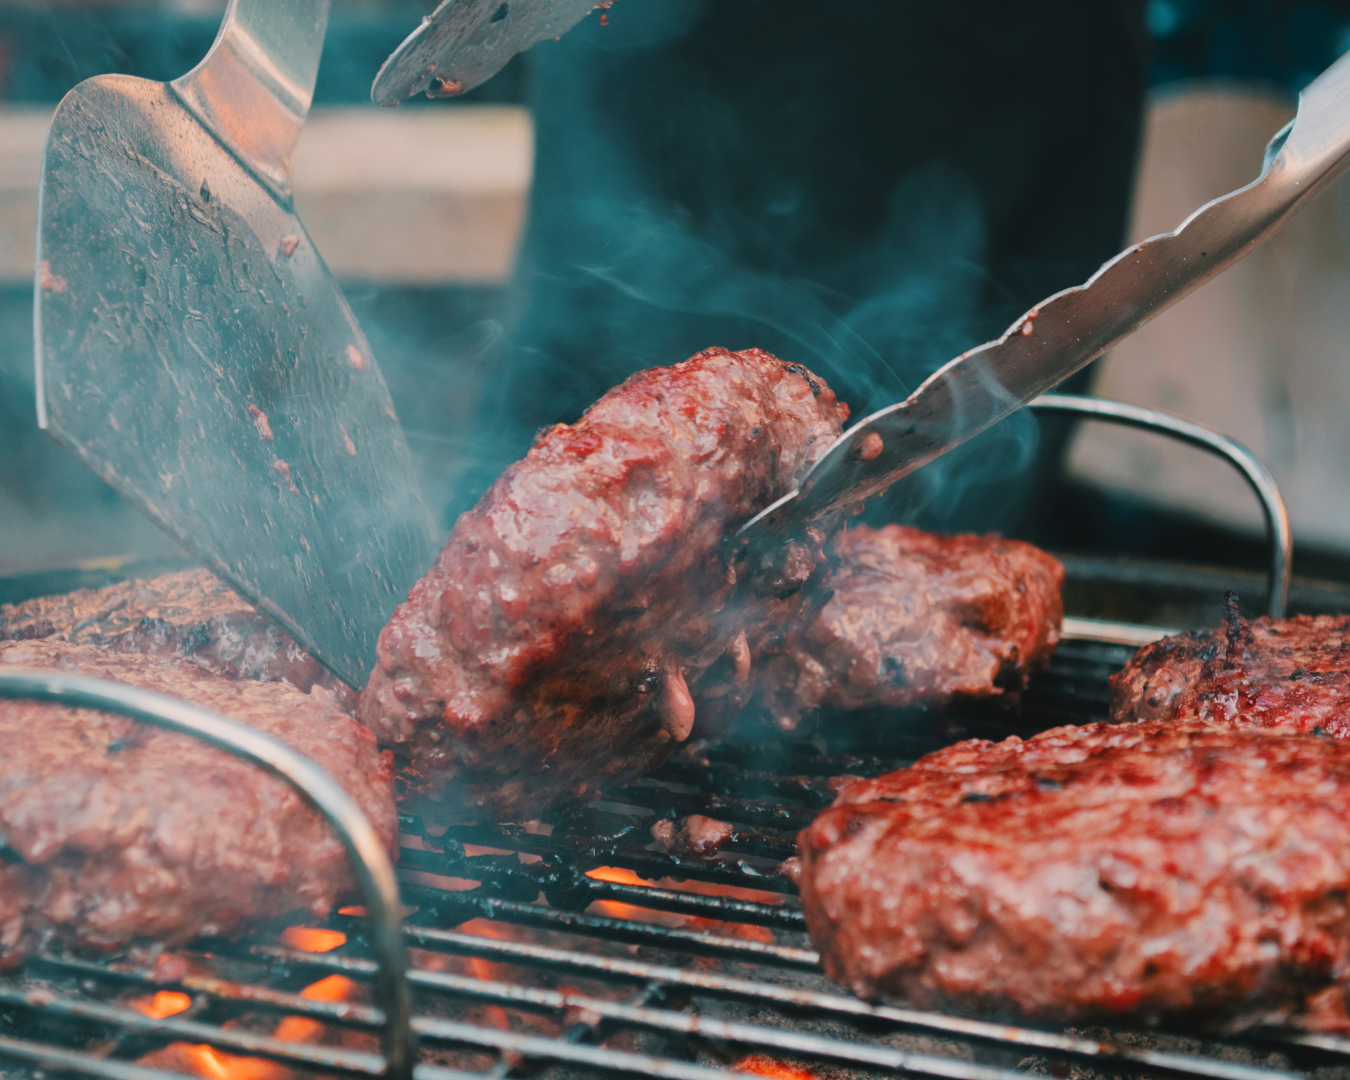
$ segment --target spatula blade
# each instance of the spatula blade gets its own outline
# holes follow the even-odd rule
[[[48,139],[41,182],[35,322],[39,422],[103,478],[200,557],[349,684],[360,688],[374,662],[376,634],[434,555],[431,523],[419,496],[407,447],[382,377],[360,328],[299,219],[204,129],[165,84],[121,76],[100,76],[78,85],[59,105]]]

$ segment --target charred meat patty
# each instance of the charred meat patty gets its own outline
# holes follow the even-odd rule
[[[1185,1018],[1193,1026],[1232,1031],[1256,1023],[1287,1023],[1318,1031],[1350,1031],[1344,1000],[1350,975],[1350,744],[1337,740],[1183,721],[1058,728],[1026,741],[966,741],[925,757],[907,769],[851,785],[799,838],[801,893],[808,926],[829,975],[866,999],[887,998],[920,1006],[1010,1012],[1059,1022],[1128,1016],[1144,1020]]]
[[[350,712],[355,696],[304,649],[213,574],[202,568],[145,579],[133,579],[98,589],[82,589],[60,595],[41,597],[15,604],[0,605],[0,641],[50,639],[76,644],[96,644],[117,652],[186,657],[209,670],[265,681],[286,681],[307,692],[316,684],[335,692]]]
[[[432,569],[410,592],[378,639],[378,663],[358,703],[358,717],[399,753],[410,790],[441,801],[448,815],[528,818],[560,797],[582,795],[658,764],[690,732],[695,710],[688,684],[732,645],[745,626],[778,604],[792,604],[817,569],[821,536],[779,552],[766,564],[731,559],[722,542],[729,529],[785,493],[838,435],[848,412],[823,382],[805,369],[757,350],[710,349],[674,366],[641,371],[605,395],[574,425],[559,424],[541,433],[525,459],[509,467],[474,509],[461,516]]]
[[[1224,627],[1171,636],[1141,648],[1124,668],[1110,679],[1112,718],[1119,722],[1174,718],[1249,725],[1265,728],[1287,727],[1307,733],[1323,732],[1341,738],[1350,736],[1350,616],[1299,616],[1276,620],[1260,618],[1250,622],[1238,616],[1232,604]]]
[[[257,923],[299,910],[321,919],[354,884],[342,843],[286,782],[201,741],[114,715],[23,700],[0,701],[0,968],[16,964],[29,952],[53,946],[106,952],[147,940],[173,946],[199,935],[237,935]],[[0,642],[0,670],[56,671],[119,681],[191,702],[275,737],[324,768],[361,807],[392,851],[396,830],[391,764],[370,733],[345,713],[322,687],[305,694],[288,684],[224,677],[182,658],[139,656],[52,640]]]
[[[823,606],[809,612],[805,625],[782,622],[761,626],[759,639],[748,642],[751,678],[738,686],[734,676],[706,689],[709,717],[719,714],[714,699],[723,694],[732,705],[720,712],[756,711],[782,729],[795,729],[804,714],[821,708],[850,711],[920,705],[944,706],[953,700],[1015,695],[1048,661],[1060,638],[1064,568],[1054,557],[1026,543],[989,536],[964,535],[942,536],[891,524],[883,528],[853,527],[834,536],[836,560],[822,582]]]

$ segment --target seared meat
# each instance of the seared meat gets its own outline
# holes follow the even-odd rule
[[[1184,1018],[1192,1026],[1231,1031],[1255,1023],[1290,1023],[1313,1030],[1350,1031],[1344,999],[1350,972],[1350,743],[1301,735],[1169,721],[1059,728],[1029,740],[967,741],[930,755],[905,770],[851,785],[799,838],[801,893],[809,930],[830,975],[865,998],[889,998],[924,1007],[1000,1010],[1060,1021],[1115,1017]]]
[[[224,674],[240,674],[263,681],[284,680],[307,692],[315,683],[335,692],[349,711],[355,700],[346,686],[324,669],[311,655],[208,570],[198,569],[167,574],[149,580],[133,579],[100,589],[87,589],[0,606],[0,641],[50,638],[71,643],[97,644],[118,652],[189,657],[199,665]]]
[[[669,852],[675,854],[705,856],[715,854],[734,834],[734,829],[728,823],[702,815],[695,814],[673,821],[665,819],[656,822],[650,829],[652,837]]]
[[[804,369],[757,350],[710,349],[678,365],[639,372],[600,399],[575,425],[557,425],[541,434],[525,459],[508,468],[475,509],[461,516],[433,568],[411,591],[379,638],[377,666],[360,698],[357,715],[403,756],[412,788],[445,801],[448,815],[527,817],[560,797],[633,776],[660,762],[690,731],[695,711],[687,684],[724,652],[744,627],[799,589],[817,567],[818,551],[798,544],[769,566],[730,561],[721,542],[729,529],[783,494],[839,433],[847,412],[824,383]]]
[[[1173,636],[1143,647],[1110,682],[1112,718],[1121,722],[1152,718],[1175,718],[1285,728],[1350,738],[1350,616],[1297,616],[1280,620],[1261,618],[1248,623],[1231,610],[1226,627]]]
[[[710,702],[709,718],[741,712],[744,702],[783,729],[794,729],[804,713],[823,707],[842,710],[946,704],[957,698],[982,698],[1016,694],[1049,659],[1059,640],[1063,567],[1055,558],[1024,542],[971,535],[940,536],[892,524],[882,529],[854,527],[835,536],[838,564],[829,571],[821,591],[829,599],[804,628],[781,624],[763,627],[761,639],[749,642],[751,682],[739,684],[724,662],[720,681],[700,692]],[[728,702],[719,709],[710,703],[724,693]]]
[[[91,950],[112,950],[143,939],[174,946],[200,934],[232,935],[298,908],[320,918],[354,885],[343,847],[322,820],[280,779],[188,736],[168,732],[120,717],[37,702],[0,700],[0,964],[16,964],[24,954],[53,944]],[[368,815],[386,844],[393,845],[396,830],[391,763],[368,731],[339,709],[332,695],[319,687],[307,695],[289,685],[223,677],[179,658],[144,657],[51,640],[0,643],[0,670],[59,671],[115,680],[186,700],[276,737],[326,769]]]

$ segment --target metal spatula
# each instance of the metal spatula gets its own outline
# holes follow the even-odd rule
[[[291,205],[291,163],[309,106],[328,12],[328,0],[231,0],[216,43],[202,64],[169,85],[113,74],[84,81],[61,101],[49,134],[41,178],[35,320],[38,422],[354,687],[365,683],[379,629],[434,555],[430,522],[418,494],[405,442],[372,350]]]
[[[1350,55],[1340,59],[1302,92],[1296,117],[1269,144],[1261,173],[1251,184],[1200,207],[1173,231],[1136,244],[1107,262],[1087,283],[1056,293],[1022,316],[1003,336],[959,356],[934,373],[904,401],[863,418],[836,441],[793,491],[764,510],[739,530],[738,544],[788,536],[819,516],[858,503],[971,438],[1062,381],[1129,334],[1255,249],[1300,205],[1321,193],[1350,167]]]

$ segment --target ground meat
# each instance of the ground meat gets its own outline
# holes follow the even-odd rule
[[[784,623],[762,628],[763,637],[750,643],[745,670],[755,675],[752,681],[722,665],[722,680],[699,690],[710,719],[747,711],[759,712],[782,729],[794,729],[803,715],[815,709],[855,710],[946,704],[955,699],[1013,696],[1047,663],[1059,640],[1064,567],[1053,557],[1024,542],[972,535],[940,536],[893,524],[882,529],[855,527],[838,534],[833,543],[838,559],[823,583],[822,594],[829,598],[804,628]],[[718,710],[713,700],[725,694],[729,704]]]
[[[237,935],[255,924],[299,909],[320,918],[354,886],[343,847],[330,830],[285,782],[198,740],[111,715],[22,700],[0,700],[0,968],[17,964],[24,954],[52,945],[107,952],[143,940],[174,946],[201,934]],[[49,640],[0,643],[0,670],[57,671],[120,681],[192,702],[278,738],[325,769],[364,810],[391,851],[396,831],[390,756],[379,752],[371,734],[338,708],[331,694],[317,687],[308,695],[285,683],[225,678],[181,658],[138,656]]]
[[[693,726],[694,706],[688,687],[767,606],[794,601],[822,558],[808,545],[797,545],[764,562],[732,561],[723,542],[728,530],[785,493],[838,435],[848,410],[814,374],[762,352],[710,349],[676,366],[642,371],[608,393],[577,422],[543,431],[525,459],[508,468],[474,510],[462,515],[431,571],[416,585],[379,637],[378,664],[360,698],[357,715],[401,754],[411,787],[442,802],[446,815],[529,817],[562,795],[580,796],[658,764]]]
[[[966,741],[928,756],[906,770],[853,784],[799,838],[802,898],[810,934],[830,975],[864,998],[888,998],[923,1007],[1008,1011],[1061,1022],[1127,1016],[1142,1020],[1184,1020],[1191,1029],[1234,1030],[1256,1023],[1289,1023],[1312,1030],[1349,1032],[1344,999],[1350,972],[1350,743],[1293,734],[1167,721],[1057,728],[1030,740]]]
[[[55,596],[40,597],[12,605],[0,605],[0,641],[50,638],[71,643],[100,645],[117,652],[190,657],[195,663],[214,671],[266,681],[284,680],[307,692],[316,684],[335,692],[349,712],[355,696],[304,649],[208,570],[196,569],[163,575],[149,580],[133,579],[100,589],[83,589]]]
[[[1233,609],[1224,627],[1171,636],[1142,648],[1110,681],[1112,717],[1121,722],[1153,718],[1178,718],[1269,727],[1287,727],[1304,732],[1350,738],[1350,616],[1296,616],[1278,621],[1263,617],[1252,622],[1239,618]]]
[[[680,855],[708,856],[717,852],[735,834],[732,826],[725,822],[702,815],[690,815],[674,821],[664,819],[655,823],[650,830],[653,837],[668,852]]]

